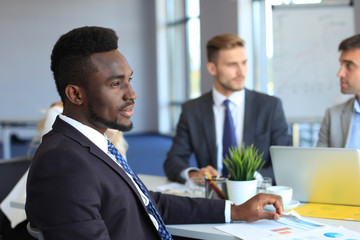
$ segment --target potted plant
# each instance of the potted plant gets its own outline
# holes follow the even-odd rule
[[[254,177],[255,171],[259,171],[263,166],[264,162],[262,161],[263,153],[259,154],[257,148],[253,144],[247,148],[243,144],[241,149],[234,147],[229,149],[229,157],[227,156],[223,160],[224,165],[226,166],[229,173],[229,177],[226,184],[229,199],[236,204],[241,204],[256,194],[257,186],[257,181]]]

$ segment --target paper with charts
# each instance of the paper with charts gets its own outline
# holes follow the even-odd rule
[[[360,240],[360,233],[352,231],[342,227],[335,227],[326,225],[312,221],[303,218],[294,211],[289,212],[299,218],[295,219],[281,217],[279,221],[271,220],[262,220],[252,223],[233,223],[215,227],[220,230],[238,237],[245,240],[311,240],[323,240],[327,239],[346,240]]]

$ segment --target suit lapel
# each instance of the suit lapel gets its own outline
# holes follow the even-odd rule
[[[243,142],[247,147],[247,143],[251,143],[254,141],[253,138],[255,130],[255,125],[256,119],[255,112],[253,108],[254,95],[252,91],[245,89],[245,108],[244,117]]]
[[[214,117],[213,106],[214,102],[213,101],[212,92],[210,92],[205,95],[204,96],[200,113],[200,119],[205,119],[205,121],[203,121],[202,127],[202,131],[204,134],[204,140],[208,146],[208,147],[210,151],[210,157],[211,165],[216,166],[217,169],[217,153],[216,142],[215,121]]]
[[[343,146],[348,146],[348,143],[350,135],[351,134],[350,131],[352,125],[353,115],[353,107],[355,98],[348,100],[347,104],[344,105],[341,116],[341,124],[342,132],[343,136],[348,136],[344,140]]]
[[[138,189],[137,189],[135,185],[136,183],[132,181],[130,176],[126,174],[125,170],[121,167],[110,157],[95,145],[94,144],[90,144],[90,152],[102,161],[104,162],[118,174],[127,184],[133,192],[137,195],[138,199],[141,203],[145,211],[147,212],[146,206],[145,206],[141,196]],[[148,191],[145,185],[143,183],[143,185],[146,189]]]
[[[84,147],[89,148],[89,152],[93,155],[97,157],[101,161],[102,161],[116,172],[128,185],[132,190],[138,197],[146,211],[146,208],[138,191],[133,182],[130,178],[120,166],[110,157],[105,153],[86,137],[74,127],[57,117],[57,118],[53,126],[54,131],[64,135],[72,139],[80,144]]]

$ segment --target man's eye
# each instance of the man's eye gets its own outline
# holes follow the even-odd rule
[[[238,65],[236,63],[230,62],[232,63],[227,63],[227,66],[230,67],[236,67]]]
[[[353,64],[349,63],[347,64],[346,65],[347,70],[348,69],[352,69],[353,68]]]
[[[120,82],[116,81],[117,82],[114,82],[110,85],[113,86],[115,87],[120,85]]]

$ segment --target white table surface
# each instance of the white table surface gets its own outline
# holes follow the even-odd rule
[[[168,230],[172,235],[177,236],[187,237],[194,238],[212,240],[236,240],[240,238],[238,238],[232,235],[226,233],[214,228],[215,226],[219,226],[232,223],[227,223],[223,224],[219,223],[220,224],[181,224],[167,225]],[[318,218],[306,217],[308,219],[328,225],[333,226],[342,226],[348,229],[353,231],[360,232],[360,222],[356,221],[350,221]],[[171,183],[164,177],[139,174],[140,179],[143,181],[149,190],[153,190],[157,187],[163,185]],[[12,202],[11,205],[15,208],[24,208],[24,202]]]
[[[178,224],[174,225],[167,225],[168,230],[172,235],[179,236],[197,238],[201,239],[216,240],[234,240],[239,238],[216,229],[213,227],[223,225],[225,224]],[[307,217],[305,218],[321,223],[332,226],[342,226],[348,229],[353,231],[360,232],[360,222],[356,221],[351,221],[319,218]],[[139,174],[140,179],[143,181],[149,190],[154,190],[158,186],[164,185],[170,183],[165,177],[157,176],[145,175]]]

